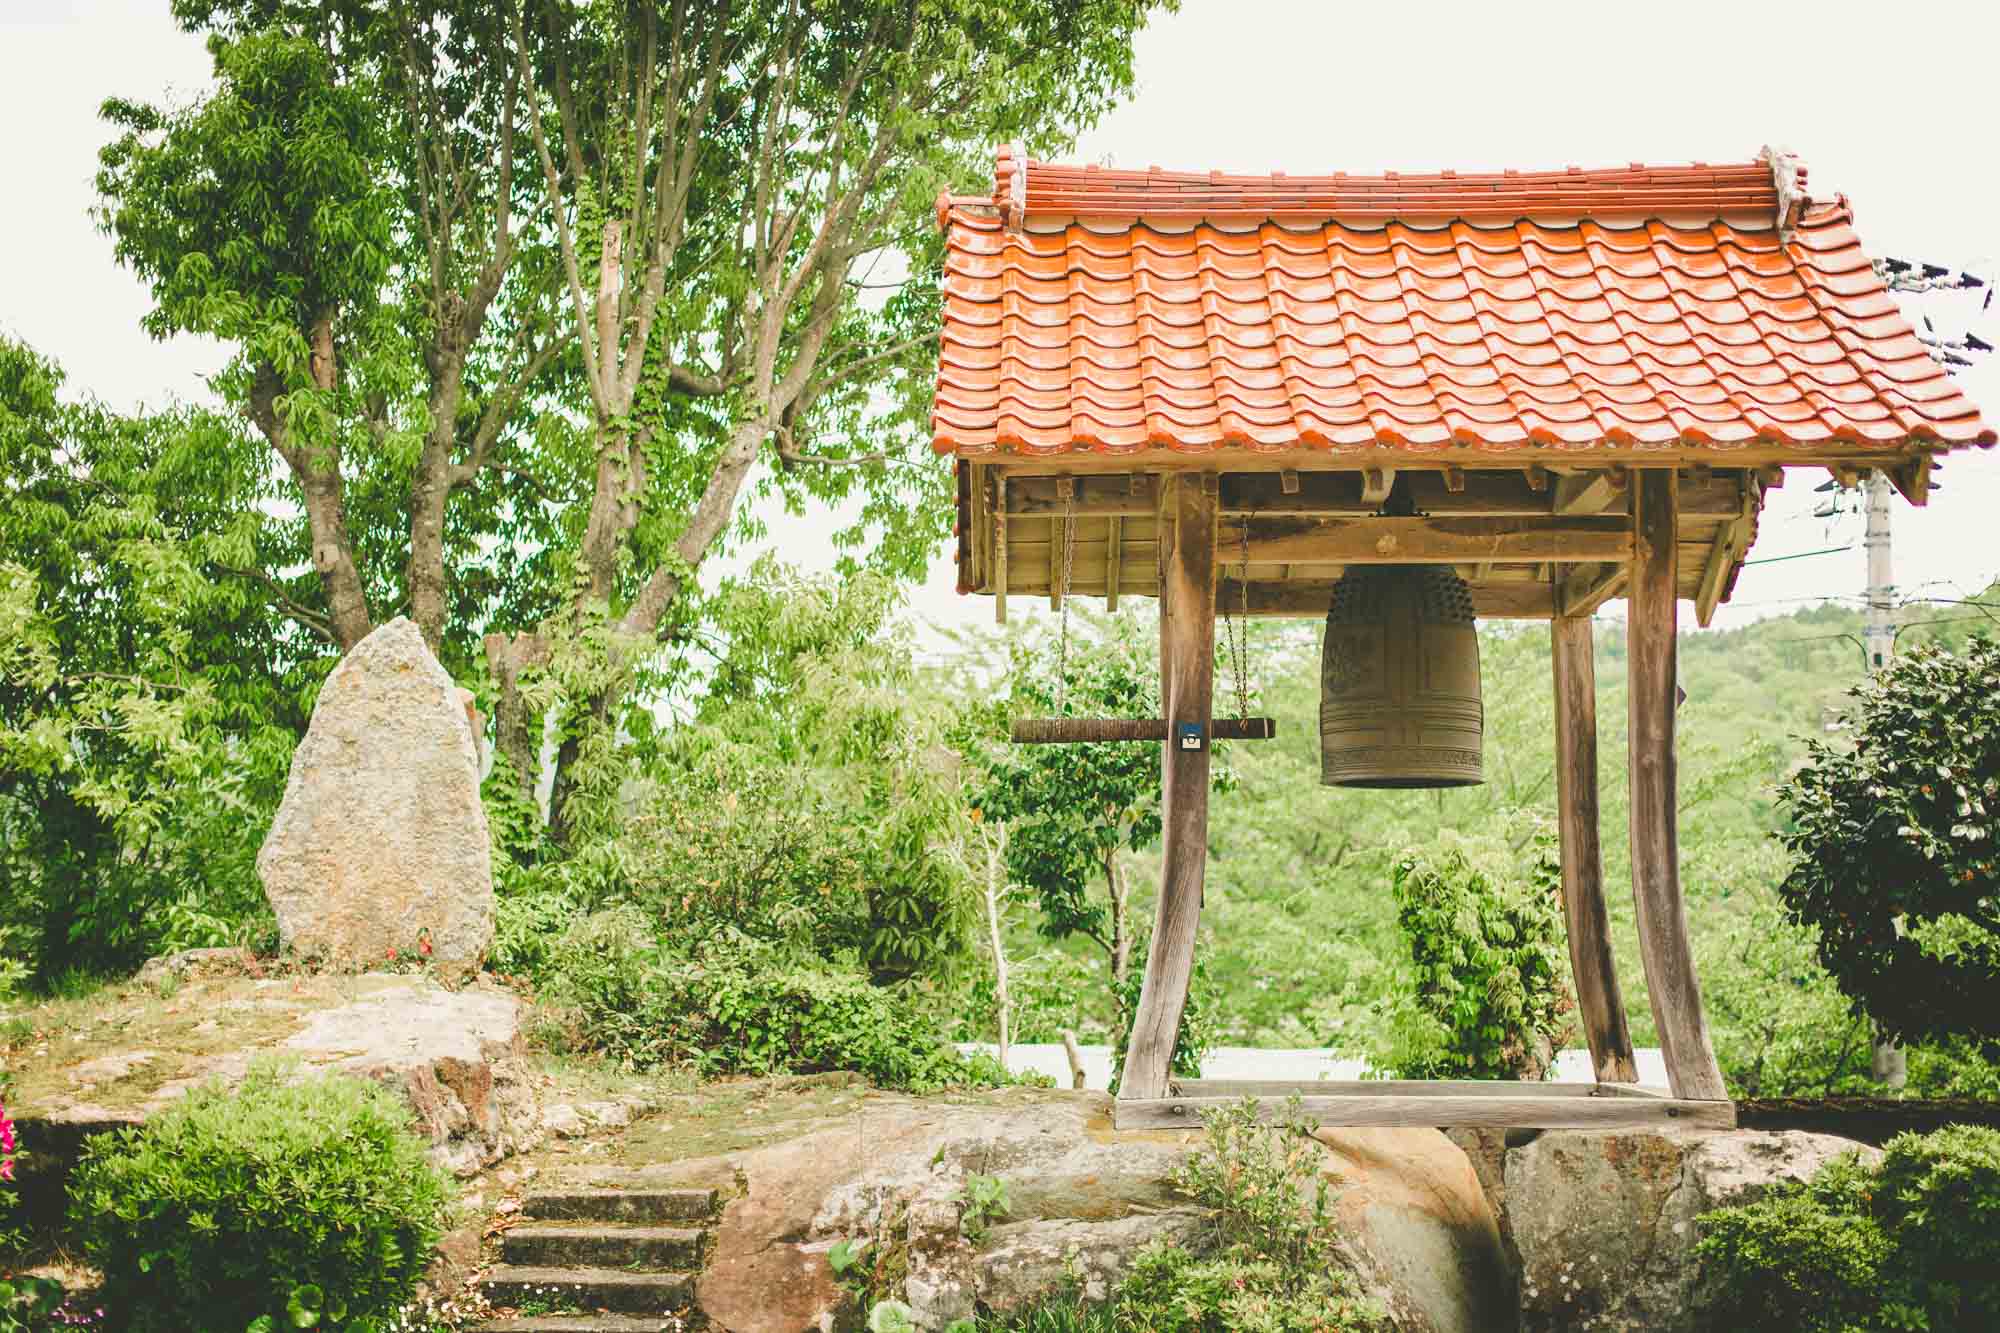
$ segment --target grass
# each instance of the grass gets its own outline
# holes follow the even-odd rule
[[[131,980],[93,990],[74,998],[56,998],[10,1009],[0,1023],[0,1063],[15,1074],[10,1106],[17,1115],[36,1115],[64,1105],[86,1103],[114,1113],[140,1110],[168,1083],[195,1077],[250,1049],[275,1045],[301,1028],[308,1013],[366,994],[373,978],[325,976],[268,980],[236,979],[196,980],[158,989]],[[121,1069],[105,1058],[143,1053],[148,1057]]]

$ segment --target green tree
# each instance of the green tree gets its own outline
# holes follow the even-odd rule
[[[1009,879],[1031,891],[1040,909],[1038,928],[1052,941],[1080,934],[1104,949],[1111,962],[1114,985],[1126,980],[1133,949],[1129,868],[1123,854],[1149,846],[1161,836],[1161,749],[1158,744],[1116,743],[1016,747],[1005,740],[1006,723],[1014,716],[1156,717],[1160,700],[1146,634],[1135,617],[1089,617],[1086,631],[1064,644],[1014,644],[1007,698],[969,716],[960,741],[976,759],[973,799],[986,818],[1009,824]],[[1214,785],[1226,790],[1226,769],[1217,765]],[[1101,900],[1089,891],[1099,881],[1106,892]]]
[[[1840,722],[1852,744],[1807,743],[1807,761],[1779,792],[1791,824],[1780,836],[1795,860],[1778,890],[1793,917],[1818,929],[1818,957],[1848,996],[1891,1034],[1907,1039],[1956,1034],[2000,1041],[2000,868],[2000,641],[1975,636],[1961,653],[1921,646],[1857,687]]]
[[[947,521],[949,469],[923,447],[932,376],[940,255],[934,200],[951,184],[985,177],[993,144],[1016,138],[1043,149],[1065,144],[1131,86],[1131,39],[1152,6],[1144,0],[864,0],[828,7],[773,0],[637,6],[533,0],[518,10],[515,47],[538,113],[527,118],[561,260],[579,367],[576,398],[587,427],[591,498],[582,523],[574,604],[564,624],[528,628],[489,647],[502,685],[545,668],[558,677],[557,706],[600,727],[634,679],[617,665],[599,672],[557,661],[565,642],[599,643],[616,658],[641,657],[678,630],[696,571],[739,529],[741,497],[764,487],[794,506],[808,498],[851,503],[857,520],[835,540],[849,550],[872,538],[882,565],[907,575],[921,569]],[[502,690],[502,738],[532,736],[527,696]],[[566,722],[565,766],[585,742]]]
[[[290,752],[325,665],[310,635],[270,612],[269,590],[235,572],[300,559],[292,529],[265,521],[273,490],[258,444],[224,416],[185,410],[132,419],[60,397],[61,371],[20,344],[0,337],[0,769],[0,879],[10,890],[0,949],[44,975],[68,966],[96,970],[132,964],[161,947],[220,943],[263,908],[251,861],[283,786]]]
[[[516,197],[531,200],[513,171],[521,99],[504,28],[480,6],[283,0],[176,0],[175,13],[189,29],[209,28],[217,87],[203,100],[175,109],[114,97],[103,113],[122,133],[100,153],[101,222],[118,254],[153,290],[147,326],[157,337],[193,332],[220,338],[236,355],[214,384],[283,463],[289,494],[305,521],[311,574],[285,568],[247,571],[284,594],[277,607],[345,652],[392,609],[408,612],[450,665],[462,665],[481,618],[519,597],[493,576],[525,582],[534,550],[554,537],[544,513],[549,467],[523,439],[524,414],[568,338],[554,311],[554,271]],[[509,541],[482,541],[501,528]]]

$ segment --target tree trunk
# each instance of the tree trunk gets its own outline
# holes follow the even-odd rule
[[[1118,857],[1117,848],[1114,846],[1106,851],[1105,864],[1110,895],[1112,938],[1111,958],[1114,983],[1123,986],[1129,970],[1131,947],[1129,923],[1129,881]]]
[[[546,662],[549,650],[548,640],[539,634],[494,634],[486,635],[483,644],[490,672],[499,689],[494,706],[496,748],[506,757],[521,796],[531,804],[535,802],[539,766],[540,734],[536,715],[523,694],[523,676]]]
[[[995,966],[999,1064],[1004,1071],[1009,1070],[1009,1052],[1011,1032],[1011,1009],[1008,968],[1001,927],[999,901],[1005,875],[1004,848],[1004,831],[986,844],[987,859],[984,894],[990,941]]]
[[[321,582],[335,639],[343,654],[353,648],[375,628],[345,522],[344,484],[336,462],[324,470],[307,464],[295,469],[295,476],[303,492],[312,548],[312,562]]]

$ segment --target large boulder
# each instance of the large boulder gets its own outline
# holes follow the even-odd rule
[[[708,1326],[731,1333],[801,1333],[842,1327],[855,1316],[829,1268],[828,1250],[843,1239],[895,1252],[903,1292],[923,1328],[937,1330],[980,1307],[1013,1310],[1055,1293],[1076,1276],[1090,1297],[1105,1297],[1148,1241],[1186,1238],[1200,1217],[1170,1186],[1171,1172],[1200,1143],[1197,1131],[1115,1131],[1104,1094],[1024,1091],[969,1106],[873,1097],[852,1121],[759,1149],[665,1167],[669,1179],[732,1186],[698,1295]],[[1328,1130],[1326,1170],[1338,1186],[1344,1251],[1327,1259],[1351,1269],[1402,1329],[1417,1333],[1488,1333],[1513,1327],[1512,1300],[1492,1216],[1465,1155],[1432,1130]],[[1006,1183],[1009,1209],[976,1243],[964,1236],[962,1202],[969,1175],[995,1175]]]
[[[1520,1262],[1519,1295],[1522,1333],[1576,1330],[1687,1333],[1704,1328],[1714,1294],[1703,1283],[1693,1249],[1698,1237],[1697,1216],[1718,1207],[1749,1202],[1778,1182],[1808,1180],[1823,1164],[1848,1151],[1879,1159],[1879,1150],[1832,1136],[1791,1131],[1687,1131],[1547,1132],[1505,1153],[1505,1210]]]
[[[337,967],[368,967],[400,952],[428,955],[438,975],[459,980],[477,970],[492,939],[493,901],[489,832],[479,794],[478,753],[466,706],[412,621],[401,617],[376,629],[342,658],[320,693],[307,734],[295,753],[283,801],[257,862],[286,947]]]

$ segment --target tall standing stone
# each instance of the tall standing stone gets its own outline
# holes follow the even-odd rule
[[[460,694],[411,621],[400,617],[376,629],[342,658],[320,693],[307,734],[294,755],[283,801],[258,857],[258,869],[287,948],[335,966],[375,966],[400,949],[417,953],[427,939],[433,967],[445,977],[461,978],[475,972],[493,936],[493,899],[489,830],[479,795],[477,745]]]

